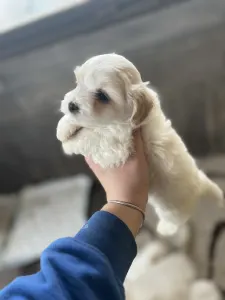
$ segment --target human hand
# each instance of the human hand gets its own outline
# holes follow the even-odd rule
[[[87,163],[101,183],[106,193],[107,200],[118,200],[132,203],[132,204],[136,205],[142,209],[145,210],[146,205],[148,197],[149,183],[149,169],[147,161],[145,155],[144,150],[143,143],[140,130],[134,133],[134,142],[135,152],[128,160],[124,165],[116,168],[103,169],[98,165],[94,163],[90,158],[85,158]]]

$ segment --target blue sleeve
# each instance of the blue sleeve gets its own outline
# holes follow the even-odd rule
[[[130,231],[126,225],[117,217],[107,212],[101,211],[94,214],[74,238],[62,238],[52,243],[41,255],[41,267],[40,272],[30,276],[19,277],[4,289],[0,293],[0,300],[26,300],[24,299],[43,300],[78,300],[82,299],[95,300],[120,300],[125,299],[123,286],[123,282],[130,266],[136,254],[136,244]]]

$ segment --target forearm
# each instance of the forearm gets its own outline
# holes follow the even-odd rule
[[[110,209],[106,208],[111,205],[107,204],[102,210],[102,211],[95,213],[79,232],[76,236],[75,239],[86,243],[94,247],[106,256],[111,265],[115,275],[121,282],[123,282],[131,264],[136,255],[137,249],[135,241],[131,231],[126,224],[119,216],[118,210],[115,215],[112,211],[111,206]]]

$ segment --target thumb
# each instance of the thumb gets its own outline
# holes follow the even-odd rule
[[[141,129],[139,129],[135,131],[133,137],[134,135],[134,143],[136,152],[139,153],[144,152],[143,142],[141,133]]]
[[[85,157],[85,160],[89,167],[92,169],[92,167],[94,164],[94,163],[90,157]]]
[[[86,162],[90,168],[95,174],[101,171],[101,168],[98,164],[94,163],[94,161],[89,157],[85,157],[85,160]]]

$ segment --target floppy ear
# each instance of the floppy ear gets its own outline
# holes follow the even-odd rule
[[[134,127],[138,127],[143,124],[146,120],[153,106],[154,100],[155,92],[151,93],[151,92],[152,91],[145,86],[149,83],[142,83],[133,86],[132,91],[133,112],[131,117],[131,121]]]
[[[80,66],[76,66],[74,70],[75,79],[77,80],[79,78],[79,74]]]

